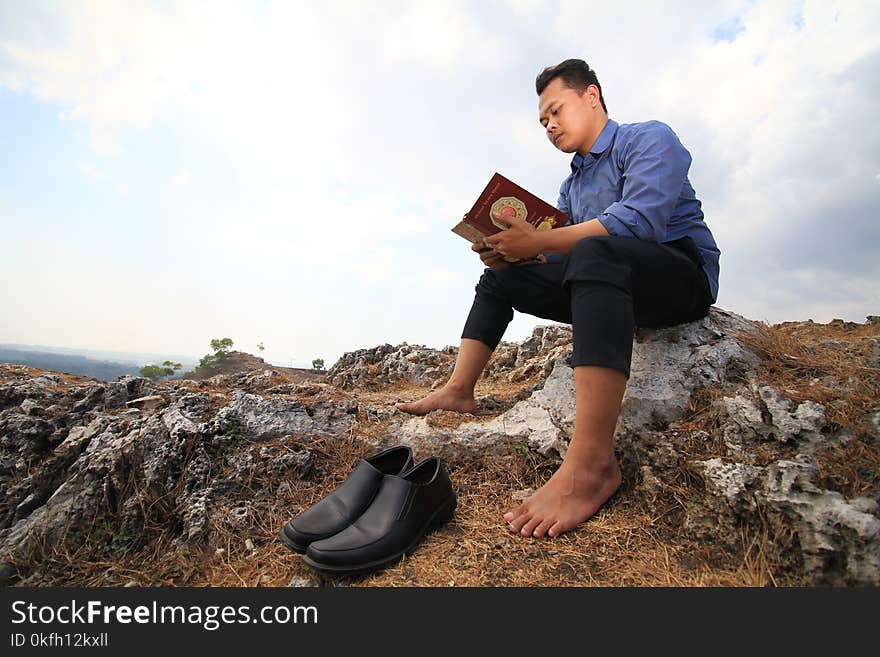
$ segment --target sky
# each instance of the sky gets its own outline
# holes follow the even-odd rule
[[[764,322],[840,319],[861,322],[880,311],[880,2],[697,1],[588,3],[577,1],[309,2],[82,1],[0,1],[0,343],[203,356],[213,338],[230,337],[238,348],[280,365],[308,366],[318,357],[329,367],[344,352],[386,344],[457,345],[482,266],[466,241],[450,232],[496,170],[553,204],[572,157],[553,149],[539,124],[534,79],[543,68],[576,56],[596,69],[611,118],[622,124],[657,119],[671,126],[693,157],[689,176],[722,253],[718,307]],[[504,339],[521,340],[545,320],[517,314]]]

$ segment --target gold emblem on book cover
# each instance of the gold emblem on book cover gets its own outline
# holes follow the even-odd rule
[[[537,224],[536,229],[540,231],[543,230],[549,230],[553,228],[556,224],[556,220],[553,216],[543,217]]]
[[[509,228],[510,223],[503,223],[504,219],[517,218],[515,219],[525,220],[527,216],[527,211],[524,203],[515,197],[508,197],[498,198],[492,205],[490,211],[490,219],[494,225],[502,229]],[[500,220],[495,218],[496,214],[500,216]]]

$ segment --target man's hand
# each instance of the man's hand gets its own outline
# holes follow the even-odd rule
[[[530,224],[523,220],[514,218],[500,217],[496,214],[494,218],[509,224],[509,228],[493,235],[489,236],[484,240],[486,244],[503,257],[526,259],[536,258],[542,250],[538,242],[538,231]]]
[[[487,246],[483,242],[479,242],[472,245],[472,250],[478,253],[484,265],[493,269],[501,269],[509,265],[497,251]]]

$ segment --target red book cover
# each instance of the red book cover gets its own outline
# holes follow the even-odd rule
[[[569,222],[569,216],[496,172],[491,179],[470,210],[452,230],[472,243],[478,243],[488,236],[505,229],[510,225],[503,222],[503,217],[513,217],[527,221],[538,230],[545,230],[563,226]],[[497,211],[502,217],[501,221],[494,219],[491,215]],[[513,262],[517,259],[505,259]]]

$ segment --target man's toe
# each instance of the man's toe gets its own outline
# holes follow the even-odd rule
[[[503,515],[504,520],[510,523],[514,521],[523,513],[525,509],[524,505],[521,505]]]
[[[550,527],[554,524],[554,520],[548,519],[543,521],[533,530],[532,535],[539,538],[544,536],[547,532]]]
[[[561,521],[556,521],[549,529],[547,534],[551,537],[555,537],[567,530],[564,525]]]
[[[521,507],[514,511],[514,518],[509,523],[512,530],[518,533],[525,523],[530,519],[530,515],[526,509]]]
[[[520,533],[524,536],[531,536],[536,527],[541,523],[542,519],[538,517],[532,517],[522,528]]]

